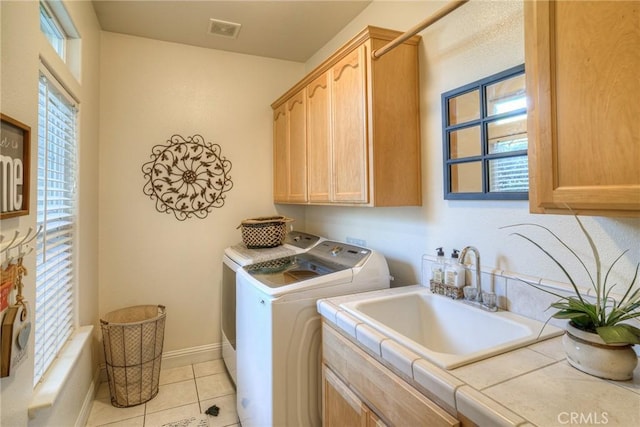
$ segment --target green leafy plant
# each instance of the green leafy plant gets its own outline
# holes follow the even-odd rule
[[[566,267],[559,262],[551,253],[540,244],[529,237],[519,232],[511,233],[534,245],[556,264],[567,278],[573,288],[575,295],[565,296],[529,283],[528,284],[544,292],[555,296],[560,299],[549,307],[558,310],[550,317],[558,319],[568,319],[576,328],[589,332],[597,333],[605,342],[611,344],[615,343],[640,344],[640,329],[623,322],[636,318],[640,318],[640,288],[633,289],[640,267],[640,262],[636,266],[634,276],[619,300],[612,297],[611,292],[617,285],[609,285],[610,274],[617,263],[628,251],[628,249],[622,252],[609,267],[604,275],[599,253],[596,244],[580,219],[574,214],[575,218],[591,249],[595,262],[595,276],[589,269],[577,253],[547,227],[533,223],[525,223],[506,226],[501,228],[532,226],[545,230],[549,234],[571,253],[586,272],[588,276],[595,295],[595,302],[591,302],[583,295]]]

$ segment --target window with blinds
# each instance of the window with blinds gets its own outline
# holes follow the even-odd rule
[[[74,286],[75,274],[74,259],[76,208],[76,197],[75,192],[77,165],[77,110],[72,98],[47,74],[41,74],[39,84],[38,157],[37,190],[37,225],[43,228],[37,239],[35,326],[34,386],[38,383],[74,330]]]
[[[526,97],[524,66],[520,65],[497,74],[442,94],[444,155],[444,199],[528,199],[529,182],[528,167],[528,149]]]

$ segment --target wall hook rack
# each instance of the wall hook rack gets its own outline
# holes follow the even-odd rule
[[[12,238],[7,244],[0,246],[0,254],[6,257],[4,264],[8,264],[12,262],[15,257],[10,256],[11,252],[16,249],[18,250],[17,258],[21,258],[27,255],[33,251],[33,247],[29,247],[25,250],[25,246],[34,240],[41,232],[44,226],[40,225],[34,234],[33,227],[30,227],[25,235],[20,238],[20,231],[16,230]],[[5,236],[0,234],[0,244],[5,241]]]
[[[0,253],[3,253],[8,250],[13,244],[16,240],[19,235],[19,230],[16,230],[14,235],[10,242],[3,247],[0,247]],[[4,241],[5,240],[5,236],[4,235],[0,235],[0,243]]]
[[[27,270],[23,265],[24,256],[30,253],[34,249],[25,245],[35,240],[44,227],[40,226],[35,233],[33,227],[29,227],[28,231],[20,237],[20,231],[16,230],[9,242],[0,247],[0,255],[6,258],[0,267],[0,312],[4,313],[1,320],[0,359],[0,377],[7,377],[26,359],[27,347],[31,330],[31,316],[29,306],[23,295],[23,276],[27,275]],[[15,301],[10,303],[11,294],[15,289]],[[5,241],[5,236],[0,234],[0,244]],[[17,256],[11,256],[11,251],[18,250]]]

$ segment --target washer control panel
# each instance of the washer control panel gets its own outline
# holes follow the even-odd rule
[[[288,233],[285,238],[285,243],[302,249],[307,249],[315,245],[321,238],[318,236],[303,232],[293,230]]]
[[[359,266],[369,257],[371,250],[364,248],[340,242],[326,240],[320,243],[310,250],[309,253],[314,255],[351,268]]]

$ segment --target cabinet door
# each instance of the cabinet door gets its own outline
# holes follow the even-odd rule
[[[370,416],[370,410],[326,365],[322,365],[323,383],[323,426],[326,427],[368,427]]]
[[[374,412],[370,411],[369,414],[367,422],[367,427],[387,427],[387,423],[386,425]]]
[[[307,86],[307,139],[308,161],[308,196],[310,202],[330,202],[331,146],[331,113],[330,90],[329,85],[330,81],[329,72],[318,77]]]
[[[287,101],[287,117],[289,157],[289,168],[288,185],[289,183],[288,198],[288,202],[306,202],[307,198],[307,171],[306,132],[306,90],[303,89]]]
[[[287,129],[286,104],[282,104],[281,106],[274,110],[274,135],[273,139],[274,143],[274,202],[288,202],[288,162]]]
[[[530,207],[533,212],[549,212],[569,206],[578,214],[640,216],[640,101],[640,79],[637,74],[640,66],[640,3],[632,1],[622,2],[597,2],[537,1],[525,3],[525,29],[527,89],[530,98],[529,115]]]
[[[332,133],[333,155],[333,197],[336,202],[368,203],[368,148],[366,96],[366,46],[364,45],[349,54],[331,68],[332,76]]]

